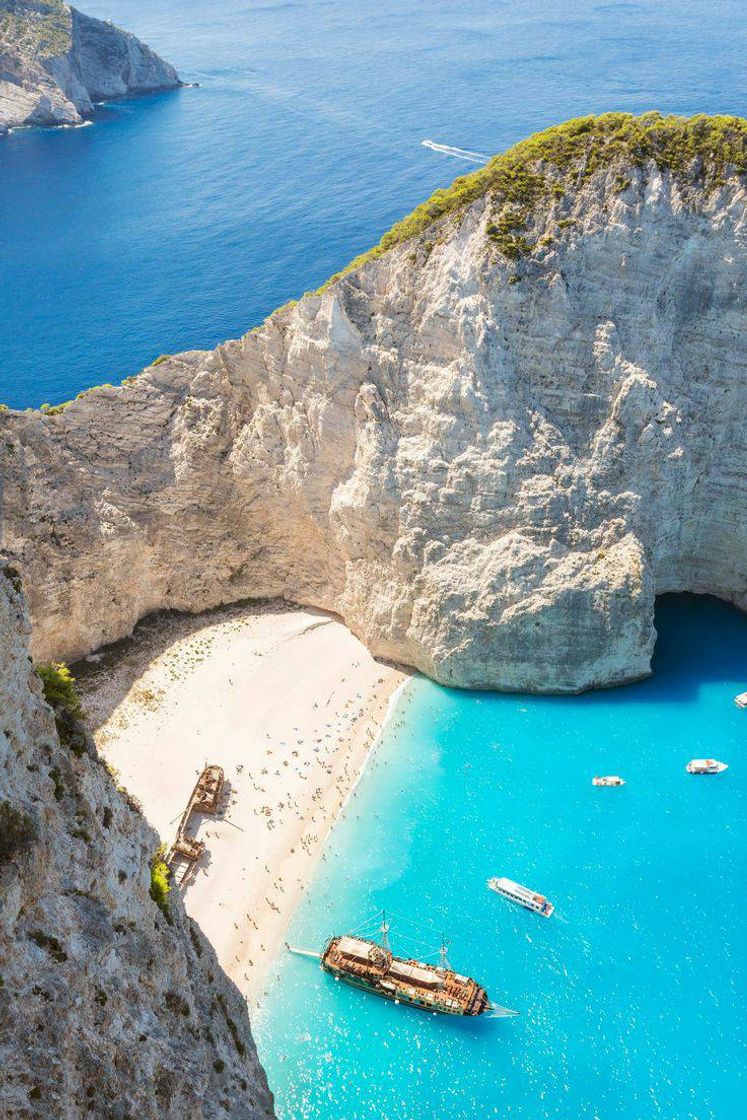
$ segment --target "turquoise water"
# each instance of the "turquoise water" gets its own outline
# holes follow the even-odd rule
[[[405,693],[344,817],[329,842],[318,875],[291,925],[290,942],[315,947],[382,908],[428,921],[451,936],[451,964],[483,980],[493,998],[521,1011],[521,1018],[501,1021],[445,1019],[392,1005],[333,982],[311,960],[283,955],[255,1029],[282,1120],[460,1120],[472,1117],[731,1120],[744,1116],[747,973],[745,761],[747,714],[734,707],[733,696],[747,686],[747,618],[713,600],[669,596],[659,603],[656,675],[643,683],[570,699],[455,692],[420,679]],[[558,908],[549,921],[510,905],[484,888],[492,874],[505,874],[546,893]],[[691,757],[712,754],[730,763],[730,771],[717,778],[687,776],[683,768]],[[629,782],[624,789],[594,789],[589,782],[594,773],[621,773]],[[400,938],[403,953],[417,949]],[[418,933],[400,921],[401,933]]]
[[[92,128],[18,133],[0,142],[0,401],[19,407],[64,400],[92,384],[119,381],[162,353],[211,345],[244,332],[280,304],[323,282],[425,197],[475,165],[422,147],[423,139],[490,153],[568,116],[611,109],[747,113],[743,0],[374,0],[79,0],[83,10],[122,23],[147,40],[201,87],[108,106]]]

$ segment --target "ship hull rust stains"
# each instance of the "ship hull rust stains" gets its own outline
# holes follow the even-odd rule
[[[218,812],[225,781],[223,768],[216,765],[208,765],[202,772],[193,790],[185,810],[181,818],[174,843],[170,849],[166,861],[172,873],[175,885],[183,888],[193,876],[196,866],[205,849],[205,843],[190,835],[189,828],[193,813],[204,813],[213,815]]]

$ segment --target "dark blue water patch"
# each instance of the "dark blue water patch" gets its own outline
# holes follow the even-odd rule
[[[128,376],[160,353],[213,345],[241,334],[286,300],[320,284],[433,191],[467,169],[467,165],[421,147],[424,138],[479,151],[496,152],[535,130],[574,115],[607,109],[744,112],[745,11],[737,0],[720,3],[717,18],[706,0],[666,0],[610,9],[592,1],[484,4],[479,0],[389,0],[363,8],[337,0],[283,4],[157,0],[89,0],[87,10],[132,28],[202,87],[109,105],[97,111],[92,128],[17,133],[0,142],[0,239],[5,282],[0,287],[0,401],[21,407],[64,400],[92,384]]]
[[[462,1021],[426,1016],[333,983],[308,958],[281,957],[255,1028],[281,1120],[359,1118],[466,1120],[473,1117],[574,1118],[735,1120],[743,1114],[747,921],[742,896],[747,869],[745,800],[747,713],[736,709],[732,697],[747,686],[747,617],[715,600],[666,596],[657,606],[656,676],[624,688],[572,697],[536,697],[458,692],[420,680],[406,693],[327,848],[324,861],[288,933],[292,943],[316,947],[385,907],[391,916],[394,948],[423,958],[447,931],[452,965],[483,980],[494,998],[521,1011],[512,1021]],[[544,892],[558,907],[549,921],[511,905],[485,889],[488,876],[503,874]],[[684,771],[689,757],[706,753],[728,760],[731,769],[717,778],[695,778]],[[590,778],[597,773],[621,773],[628,781],[623,789],[594,789]]]

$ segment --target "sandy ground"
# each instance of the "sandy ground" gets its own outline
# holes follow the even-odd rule
[[[337,620],[320,612],[272,603],[229,608],[199,616],[165,615],[141,623],[133,637],[88,660],[77,675],[84,704],[100,752],[119,775],[119,780],[141,803],[146,817],[166,843],[170,844],[197,777],[207,763],[218,763],[226,772],[225,806],[217,818],[203,816],[195,834],[207,844],[190,885],[183,888],[186,908],[211,941],[224,968],[252,1005],[259,1001],[268,967],[283,938],[290,916],[310,878],[322,845],[362,768],[383,721],[393,693],[406,678],[405,673],[375,661],[360,642]]]

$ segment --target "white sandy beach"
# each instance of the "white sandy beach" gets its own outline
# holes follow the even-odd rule
[[[141,802],[146,818],[169,845],[196,779],[207,762],[222,765],[226,776],[225,813],[217,819],[205,818],[197,834],[207,847],[192,883],[185,888],[185,907],[210,939],[224,968],[252,1004],[258,1002],[266,973],[328,833],[361,770],[384,719],[391,696],[407,675],[375,661],[363,646],[337,619],[319,612],[275,603],[228,608],[201,616],[169,615],[148,623],[84,674],[80,689],[99,751],[119,773],[119,781]]]

